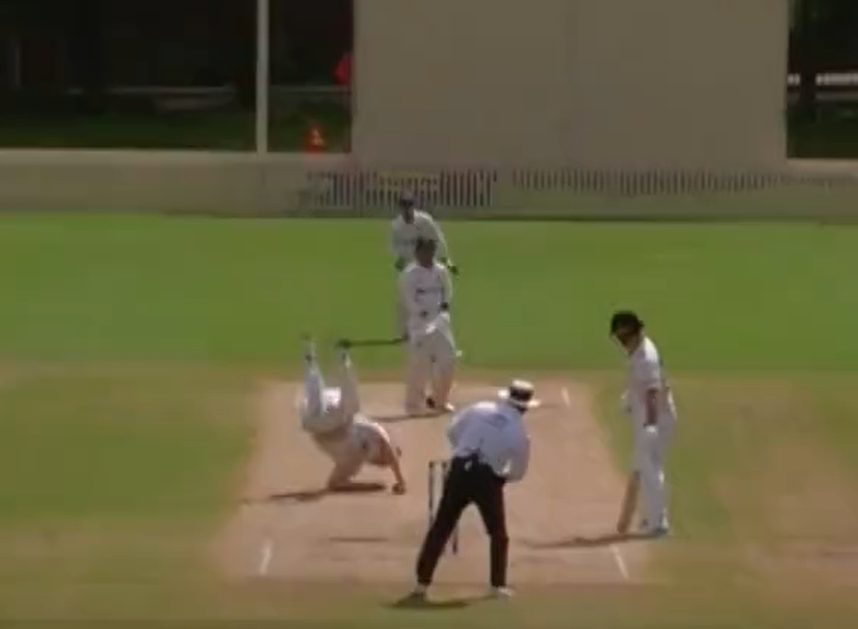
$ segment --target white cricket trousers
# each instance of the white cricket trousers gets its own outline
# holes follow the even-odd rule
[[[351,424],[354,416],[360,411],[361,405],[356,377],[349,357],[345,356],[340,360],[339,387],[328,388],[318,365],[314,362],[307,366],[305,371],[304,396],[301,415],[302,427],[307,431],[314,434],[330,432]]]
[[[675,419],[671,417],[659,418],[657,430],[653,433],[648,433],[643,429],[639,429],[636,434],[635,453],[635,469],[640,474],[641,488],[641,495],[644,516],[650,527],[669,527],[667,489],[664,468],[667,450],[675,425]]]
[[[448,403],[454,379],[456,363],[456,347],[450,331],[439,329],[428,335],[409,341],[407,348],[407,360],[405,402],[406,412],[417,413],[425,411],[425,400],[427,385],[431,387],[431,393],[437,408],[441,408]]]
[[[405,336],[408,332],[408,310],[406,305],[403,300],[401,295],[397,295],[396,306],[396,331],[398,335]]]

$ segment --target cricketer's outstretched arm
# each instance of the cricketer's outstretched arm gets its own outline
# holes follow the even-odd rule
[[[444,268],[442,275],[443,295],[442,302],[443,310],[449,310],[450,305],[452,304],[453,294],[453,287],[449,271]]]
[[[387,462],[394,476],[395,482],[393,489],[394,493],[403,494],[406,490],[406,482],[402,472],[399,453],[396,450],[391,442],[383,440],[381,446],[383,450],[383,456]]]
[[[403,223],[399,221],[394,221],[391,227],[389,247],[395,259],[395,265],[398,270],[402,270],[413,257],[413,252],[407,238],[403,238],[401,233],[405,228]]]
[[[450,255],[445,236],[440,226],[431,215],[425,212],[424,219],[424,226],[430,237],[435,241],[437,246],[436,253],[439,260],[446,264],[450,259]]]

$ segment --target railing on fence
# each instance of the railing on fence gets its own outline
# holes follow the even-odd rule
[[[501,211],[526,208],[560,212],[571,203],[587,199],[618,203],[624,200],[664,200],[669,198],[706,197],[771,192],[786,193],[790,190],[858,189],[858,172],[795,169],[775,172],[731,172],[696,170],[618,170],[579,168],[472,168],[415,170],[411,169],[394,170],[357,169],[345,168],[309,169],[296,211],[305,212],[345,211],[362,215],[389,210],[395,206],[397,197],[404,190],[412,191],[426,208],[437,210]]]
[[[64,210],[69,211],[141,211],[196,213],[244,216],[383,217],[392,215],[400,192],[412,189],[424,207],[444,217],[526,219],[619,219],[623,218],[718,219],[773,219],[783,218],[858,220],[858,164],[812,160],[786,161],[767,170],[723,170],[709,169],[554,167],[471,167],[379,168],[359,167],[346,155],[259,155],[227,152],[89,151],[30,151],[0,151],[0,211]]]

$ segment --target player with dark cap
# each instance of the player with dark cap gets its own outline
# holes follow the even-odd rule
[[[644,515],[641,525],[642,532],[653,537],[666,535],[669,531],[664,469],[666,450],[676,422],[677,415],[672,393],[657,347],[646,334],[644,322],[633,310],[621,310],[614,313],[610,320],[609,333],[622,346],[628,357],[628,368],[626,390],[623,397],[624,411],[631,417],[634,433],[634,458],[617,526],[617,533],[627,534],[637,506],[638,493],[641,493]]]
[[[403,308],[407,345],[407,358],[405,406],[409,415],[421,416],[429,412],[443,414],[454,410],[448,399],[452,389],[458,355],[452,327],[450,311],[452,300],[452,284],[448,270],[435,260],[436,241],[418,239],[416,249],[416,262],[411,264],[400,274],[399,289],[399,302]],[[426,397],[427,385],[432,392]]]

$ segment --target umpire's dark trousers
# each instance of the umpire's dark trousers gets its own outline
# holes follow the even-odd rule
[[[476,456],[465,458],[453,458],[444,486],[442,497],[435,517],[424,540],[417,563],[417,582],[425,586],[430,585],[440,557],[465,508],[472,502],[476,504],[490,539],[490,556],[491,586],[505,588],[508,558],[508,539],[506,527],[504,496],[504,480],[496,474],[491,467],[479,461]]]

